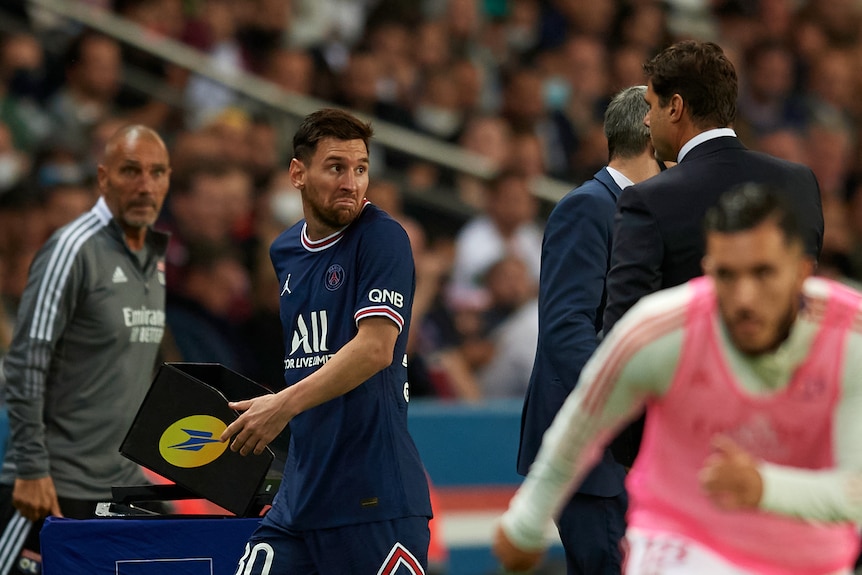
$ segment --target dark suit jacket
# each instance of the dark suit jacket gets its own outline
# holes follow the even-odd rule
[[[806,252],[819,258],[824,228],[819,187],[812,171],[807,167],[748,150],[734,137],[718,137],[693,147],[678,165],[625,190],[619,198],[615,219],[613,252],[607,282],[607,305],[604,312],[603,330],[607,333],[626,311],[644,295],[683,283],[702,274],[701,263],[705,249],[702,221],[707,210],[716,203],[720,195],[735,185],[748,182],[769,183],[786,195],[788,202],[796,211],[804,232]],[[635,451],[625,454],[615,446],[614,452],[622,462],[630,465],[640,439],[635,437],[629,448]]]
[[[520,446],[518,458],[518,472],[525,476],[535,457],[546,429],[577,382],[581,370],[597,346],[597,334],[600,330],[605,299],[605,278],[610,264],[611,242],[616,201],[621,191],[606,169],[601,169],[592,179],[565,196],[553,210],[547,221],[543,243],[539,298],[539,336],[536,356],[522,413]],[[623,492],[624,469],[607,453],[581,485],[580,492],[592,495],[611,497]]]

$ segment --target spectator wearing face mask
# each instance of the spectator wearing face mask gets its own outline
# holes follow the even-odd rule
[[[562,111],[551,107],[545,97],[542,73],[532,67],[524,66],[513,70],[504,77],[503,85],[501,114],[516,132],[527,131],[535,133],[541,138],[546,155],[545,161],[548,175],[560,178],[567,178],[571,176],[573,155],[577,147],[577,137],[573,124]]]

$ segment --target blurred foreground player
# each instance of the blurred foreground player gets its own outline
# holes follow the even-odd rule
[[[855,521],[862,519],[862,333],[861,294],[820,278],[810,278],[814,260],[805,253],[800,226],[776,194],[760,185],[747,184],[723,196],[706,217],[706,253],[703,263],[706,276],[644,298],[624,317],[585,367],[579,387],[571,394],[549,430],[533,468],[504,515],[495,539],[495,552],[509,569],[527,569],[541,557],[543,528],[591,466],[612,433],[645,406],[648,414],[642,447],[626,482],[631,502],[626,537],[630,546],[626,575],[678,575],[696,573],[715,575],[850,575],[860,542]]]
[[[243,575],[300,573],[308,575],[422,573],[426,572],[431,510],[425,471],[407,428],[408,387],[406,346],[414,286],[413,260],[407,235],[400,225],[365,199],[368,183],[370,126],[340,110],[324,109],[307,116],[294,137],[290,175],[293,185],[301,191],[305,219],[280,235],[271,246],[271,257],[281,288],[280,310],[285,342],[285,389],[278,393],[229,404],[242,413],[221,435],[222,441],[232,438],[231,449],[242,454],[259,453],[290,422],[291,443],[282,484],[271,509],[248,542],[236,573]]]

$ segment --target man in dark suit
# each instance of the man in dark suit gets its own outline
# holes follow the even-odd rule
[[[718,45],[710,42],[682,41],[668,47],[644,65],[648,83],[646,95],[649,111],[645,118],[658,159],[678,161],[678,165],[654,178],[625,189],[619,198],[614,229],[614,244],[607,282],[607,303],[604,313],[603,329],[606,334],[622,315],[643,296],[661,289],[677,285],[702,274],[701,263],[705,251],[702,229],[703,216],[723,192],[736,185],[748,182],[767,183],[785,192],[803,227],[806,252],[816,258],[820,255],[824,227],[818,183],[810,168],[746,149],[730,127],[736,116],[738,84],[734,67]],[[630,466],[639,445],[639,432],[636,425],[615,441],[612,450],[619,461]]]
[[[522,414],[521,437],[517,471],[525,476],[534,459],[545,431],[578,379],[581,369],[596,347],[605,299],[605,277],[609,267],[614,211],[621,189],[657,174],[660,170],[650,143],[649,131],[642,121],[648,109],[644,98],[646,87],[627,88],[615,96],[606,110],[604,125],[609,151],[609,164],[588,181],[564,197],[553,210],[546,225],[542,251],[539,304],[539,335],[537,352]],[[626,495],[623,483],[625,470],[607,453],[567,504],[558,521],[558,528],[566,553],[569,574],[617,575],[621,572],[619,542],[625,530]]]

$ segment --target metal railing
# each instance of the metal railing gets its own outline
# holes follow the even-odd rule
[[[244,96],[299,119],[310,113],[331,103],[312,97],[286,92],[276,85],[259,77],[241,70],[227,71],[216,67],[209,55],[173,39],[157,35],[111,12],[72,0],[28,0],[34,5],[103,33],[134,47],[217,82]],[[458,146],[441,141],[367,115],[355,112],[358,117],[374,121],[375,141],[386,147],[459,172],[484,179],[492,178],[496,169],[487,158]],[[541,199],[554,203],[572,188],[573,184],[542,176],[534,182],[534,194]]]

